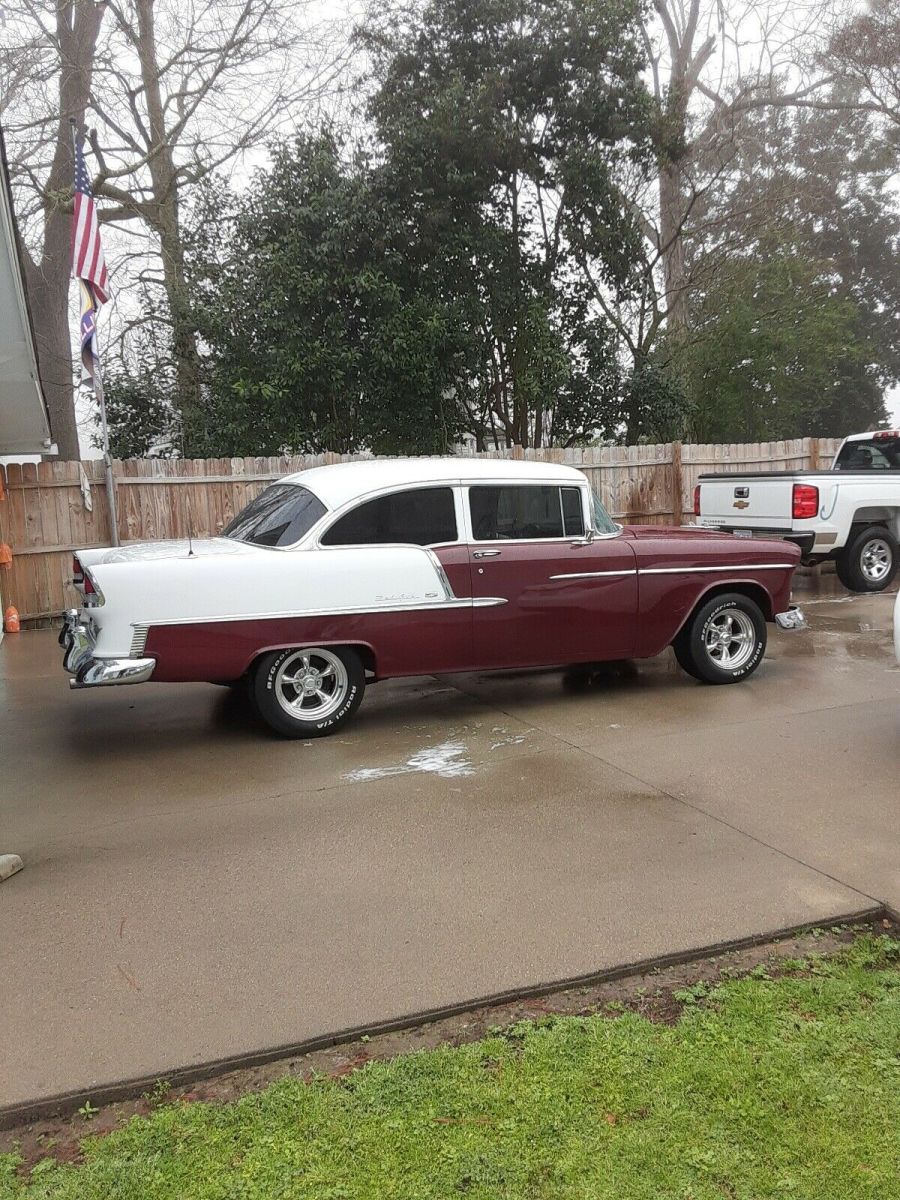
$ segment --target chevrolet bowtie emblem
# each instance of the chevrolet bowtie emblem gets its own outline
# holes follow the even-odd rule
[[[735,500],[733,504],[734,508],[742,510],[749,507],[749,501],[745,500]]]

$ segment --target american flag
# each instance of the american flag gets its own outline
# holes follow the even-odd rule
[[[72,233],[72,275],[80,281],[81,299],[81,353],[84,382],[90,382],[97,391],[99,384],[99,359],[96,340],[96,317],[100,306],[108,300],[108,277],[101,243],[98,219],[84,156],[83,137],[77,136],[75,142],[74,211]]]

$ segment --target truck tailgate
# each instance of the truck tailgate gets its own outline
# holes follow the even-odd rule
[[[726,475],[700,479],[700,525],[734,528],[762,528],[775,530],[790,530],[792,523],[793,487],[796,480],[794,474],[774,474],[767,476]]]

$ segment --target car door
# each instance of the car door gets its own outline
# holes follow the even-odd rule
[[[449,482],[389,490],[364,500],[340,515],[320,536],[320,546],[394,546],[398,544],[421,546],[435,556],[447,580],[453,599],[465,602],[472,598],[468,547],[460,532],[464,529],[459,488]],[[421,609],[382,610],[359,615],[354,626],[362,641],[373,646],[385,673],[397,675],[424,674],[469,669],[473,664],[472,629],[472,608],[469,603],[424,605]],[[386,575],[384,582],[386,593],[396,592],[402,601],[403,581]]]
[[[626,659],[634,653],[637,603],[636,560],[630,538],[608,521],[608,532],[593,537],[591,495],[588,486],[501,482],[469,485],[466,491],[472,595],[477,598],[500,598],[504,604],[474,608],[474,650],[479,666],[487,668]]]

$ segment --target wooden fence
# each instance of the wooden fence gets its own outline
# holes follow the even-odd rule
[[[0,569],[2,605],[15,604],[23,621],[45,620],[77,602],[71,583],[71,549],[110,545],[110,522],[101,461],[14,464],[0,469],[5,499],[0,499],[0,541],[12,549],[12,565]],[[484,458],[519,458],[566,463],[583,470],[615,519],[632,523],[680,523],[691,510],[693,488],[699,473],[712,471],[813,469],[828,465],[839,443],[831,439],[804,439],[784,442],[724,445],[669,444],[560,450],[514,450],[477,455]],[[127,460],[114,462],[119,534],[121,542],[214,535],[271,480],[306,467],[350,460],[353,456],[321,455],[292,458],[255,458],[192,460]]]

